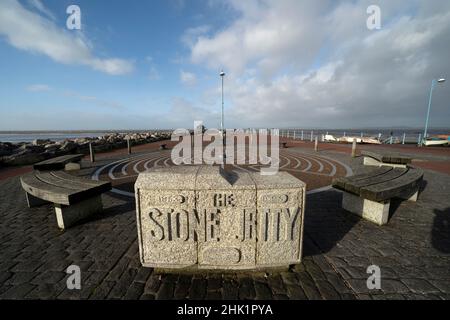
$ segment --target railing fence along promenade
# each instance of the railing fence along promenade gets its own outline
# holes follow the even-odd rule
[[[279,137],[288,138],[296,140],[315,142],[316,136],[320,142],[324,142],[326,135],[331,135],[335,138],[346,137],[350,136],[355,137],[374,137],[379,139],[383,144],[414,144],[419,145],[422,138],[422,133],[416,132],[396,131],[391,135],[388,131],[381,132],[374,130],[360,131],[362,130],[351,130],[347,131],[341,130],[307,129],[295,128],[287,128],[283,129],[279,129]]]

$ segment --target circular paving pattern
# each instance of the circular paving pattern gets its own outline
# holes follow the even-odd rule
[[[313,193],[323,191],[329,188],[333,178],[343,176],[347,176],[352,174],[351,168],[345,164],[337,160],[322,155],[318,155],[302,152],[299,150],[280,149],[280,171],[286,171],[303,181],[307,184],[308,193]],[[167,166],[175,166],[171,160],[171,150],[165,150],[146,153],[112,162],[96,170],[92,176],[92,179],[99,180],[111,181],[113,187],[112,192],[129,197],[134,197],[134,182],[136,181],[138,174],[154,167]],[[259,172],[262,165],[238,165],[226,166],[226,170],[243,170]]]

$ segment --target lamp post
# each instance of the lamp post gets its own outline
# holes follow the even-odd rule
[[[424,131],[423,140],[426,140],[427,137],[428,125],[430,111],[432,98],[432,94],[435,86],[439,83],[441,83],[445,82],[445,80],[444,78],[438,79],[440,80],[433,79],[431,85],[429,99],[427,114],[426,119],[425,127]],[[423,145],[423,141],[422,140],[421,145]]]
[[[223,167],[225,164],[226,153],[225,150],[225,144],[224,125],[224,78],[225,74],[223,70],[220,72],[222,91],[221,89],[222,95],[221,93],[222,98],[221,115],[221,132],[222,136],[223,152]]]

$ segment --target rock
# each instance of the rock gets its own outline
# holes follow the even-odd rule
[[[3,157],[3,163],[6,165],[13,166],[24,165],[28,165],[45,160],[48,157],[43,153],[24,152],[5,157]]]
[[[216,166],[180,166],[169,168],[158,168],[139,174],[135,185],[140,254],[142,266],[164,268],[235,269],[255,269],[263,267],[282,267],[301,262],[304,208],[305,184],[286,172],[263,176],[258,173],[238,172],[226,172]]]
[[[47,139],[36,139],[31,143],[35,146],[38,146],[47,144],[51,142],[51,140]]]
[[[44,146],[44,147],[47,153],[48,152],[52,152],[60,149],[60,145],[55,143],[51,144],[48,144]]]
[[[5,143],[0,142],[0,156],[8,156],[12,154],[15,147],[13,144],[7,142]]]
[[[78,145],[74,142],[69,140],[66,140],[62,145],[60,149],[63,151],[67,152],[71,152],[77,149]]]

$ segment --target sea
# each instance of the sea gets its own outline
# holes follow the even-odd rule
[[[284,132],[288,131],[290,136],[293,136],[294,130],[297,138],[300,138],[301,131],[303,130],[305,140],[309,137],[312,130],[314,136],[327,133],[339,137],[344,135],[351,136],[360,136],[361,134],[366,137],[372,136],[377,138],[380,133],[385,138],[392,136],[401,139],[405,133],[406,140],[411,141],[417,140],[423,132],[423,128],[382,128],[338,129],[326,129],[322,128],[318,129],[312,128],[280,128],[280,132]],[[149,130],[126,130],[94,131],[43,131],[0,131],[0,142],[10,142],[14,143],[25,142],[31,142],[36,139],[48,139],[54,141],[62,141],[68,139],[84,138],[88,137],[92,138],[102,136],[109,133],[122,133],[135,132],[154,131],[151,129]],[[444,134],[450,134],[450,128],[431,128],[427,131],[429,135]]]

